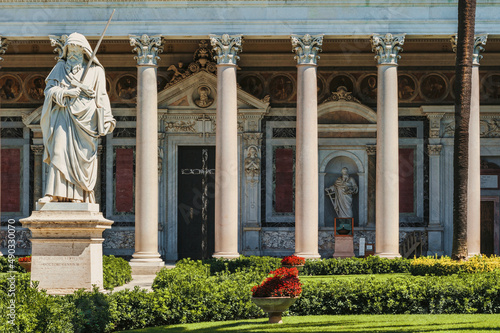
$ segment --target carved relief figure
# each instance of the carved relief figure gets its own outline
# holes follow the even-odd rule
[[[365,77],[361,83],[360,89],[362,94],[369,99],[375,100],[377,97],[377,77],[374,75],[370,75],[366,77]]]
[[[403,100],[407,100],[412,98],[414,96],[415,90],[416,85],[412,78],[406,75],[400,75],[398,78],[398,95],[399,99]]]
[[[254,96],[259,97],[262,95],[263,91],[263,84],[262,80],[258,77],[254,75],[250,75],[243,78],[240,83],[243,90],[253,95]]]
[[[28,93],[31,98],[35,100],[40,100],[44,98],[44,93],[45,83],[43,78],[41,77],[35,77],[29,82],[28,87]]]
[[[250,147],[246,158],[245,161],[245,170],[247,177],[253,178],[258,176],[260,172],[260,159],[258,156],[258,152],[256,147]]]
[[[429,75],[423,80],[421,85],[422,95],[428,99],[432,100],[436,100],[441,99],[445,97],[446,89],[446,83],[442,77],[438,75]]]
[[[69,36],[64,45],[61,57],[49,75],[46,80],[45,98],[41,115],[40,123],[43,135],[44,151],[44,162],[49,165],[46,184],[45,196],[38,201],[43,203],[51,201],[95,202],[94,189],[97,178],[97,160],[98,138],[112,132],[116,124],[111,112],[110,102],[106,90],[105,71],[96,57],[85,78],[81,83],[84,70],[92,54],[92,50],[86,38],[82,34],[74,33]]]
[[[118,96],[122,99],[126,100],[130,100],[136,97],[137,93],[137,80],[132,76],[127,75],[127,76],[122,77],[117,83],[117,88]]]
[[[0,96],[2,99],[9,100],[13,100],[19,97],[20,93],[20,85],[18,81],[12,76],[9,75],[4,77],[0,80]]]
[[[294,89],[293,87],[293,83],[289,77],[282,75],[280,75],[273,78],[270,83],[271,97],[276,100],[286,100],[291,97]]]
[[[344,217],[348,218],[353,217],[352,205],[353,199],[353,195],[358,194],[358,187],[356,182],[353,178],[348,175],[348,170],[345,166],[341,171],[342,175],[339,177],[337,179],[333,185],[325,189],[326,193],[330,198],[332,202],[338,217]]]
[[[211,92],[210,88],[207,86],[200,86],[198,89],[199,98],[195,100],[195,104],[200,108],[204,108],[208,107],[213,104],[214,100],[215,99],[210,98],[209,96]]]

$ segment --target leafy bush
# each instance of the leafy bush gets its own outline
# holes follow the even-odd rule
[[[230,260],[225,259],[221,258],[215,259],[215,258],[204,260],[203,261],[204,264],[208,264],[210,267],[210,274],[213,275],[219,272],[228,272],[233,273],[237,271],[257,270],[267,275],[270,271],[275,270],[281,266],[281,259],[272,257],[250,256],[251,257],[240,256],[239,258]],[[184,261],[182,259],[176,266],[182,265]]]
[[[10,271],[11,270],[10,265],[8,260],[8,256],[7,255],[5,256],[0,256],[0,273],[6,273]],[[26,272],[25,269],[20,266],[18,262],[18,261],[17,257],[13,262],[14,268],[13,270],[17,272]]]
[[[131,272],[131,268],[128,262],[124,259],[115,257],[112,255],[108,256],[103,256],[103,283],[105,289],[112,289],[115,287],[123,285],[131,281],[132,279]]]
[[[415,276],[397,277],[385,280],[371,279],[355,279],[351,280],[339,279],[333,279],[327,282],[312,282],[304,284],[301,298],[290,308],[291,313],[297,315],[329,315],[360,314],[420,314],[427,313],[434,314],[457,313],[500,313],[500,273],[465,274],[439,277],[435,276],[419,277]]]
[[[411,260],[410,271],[411,275],[435,275],[439,276],[456,274],[461,272],[466,273],[489,272],[500,269],[500,257],[494,256],[489,257],[485,256],[475,256],[466,261],[455,261],[448,257],[435,258],[433,257],[422,257]]]
[[[253,297],[296,297],[300,295],[302,291],[301,287],[302,285],[298,277],[299,272],[297,268],[289,268],[283,267],[271,272],[270,271],[270,276],[263,281],[259,286],[255,286],[251,289]]]
[[[304,269],[304,275],[338,275],[361,274],[372,274],[395,273],[406,273],[409,271],[410,261],[412,260],[401,258],[392,259],[382,258],[375,256],[370,256],[366,258],[334,258],[318,260],[307,260]]]

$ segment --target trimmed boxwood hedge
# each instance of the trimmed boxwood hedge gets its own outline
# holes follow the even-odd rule
[[[132,279],[131,268],[128,262],[122,258],[117,258],[112,255],[108,256],[104,255],[103,258],[103,284],[105,289],[112,289],[115,287],[123,285],[131,281]]]

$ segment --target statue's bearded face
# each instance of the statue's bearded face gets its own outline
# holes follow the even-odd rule
[[[80,70],[82,69],[83,65],[83,49],[80,45],[69,44],[67,48],[66,67],[67,70],[73,72],[71,73],[75,74]]]

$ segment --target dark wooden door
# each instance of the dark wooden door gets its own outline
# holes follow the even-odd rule
[[[481,201],[481,254],[490,255],[495,254],[494,243],[494,231],[495,201]]]
[[[181,146],[178,149],[178,254],[179,258],[204,259],[211,257],[215,250],[214,243],[215,238],[214,233],[214,224],[215,164],[215,147]]]

